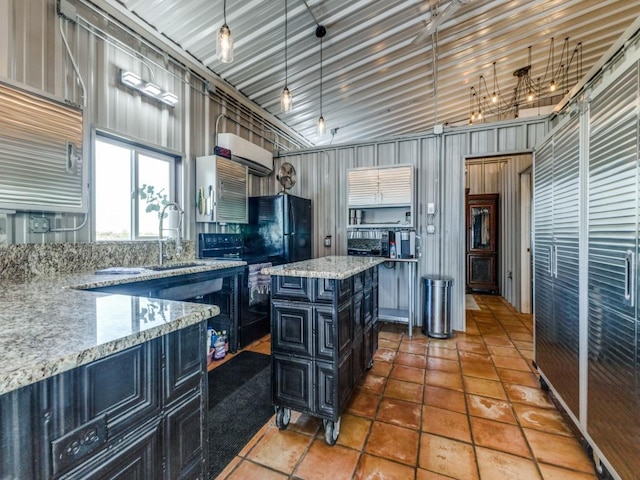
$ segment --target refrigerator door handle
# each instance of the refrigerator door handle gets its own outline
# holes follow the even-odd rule
[[[292,227],[291,235],[295,235],[295,224],[296,226],[294,209],[292,207],[292,202],[290,201],[289,200],[288,205],[289,214],[291,229]]]
[[[548,249],[548,273],[550,277],[553,277],[553,246],[549,246]]]
[[[553,245],[553,277],[557,279],[558,273],[558,263],[557,259],[558,253],[558,249],[557,245]]]
[[[625,300],[630,307],[634,307],[635,299],[634,290],[635,292],[635,254],[631,251],[627,251],[625,257],[625,277],[624,281],[625,285]]]

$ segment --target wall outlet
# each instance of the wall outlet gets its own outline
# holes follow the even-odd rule
[[[435,232],[435,225],[431,224],[428,225],[426,230],[428,234],[434,234]]]
[[[427,213],[428,215],[432,215],[435,214],[435,203],[431,202],[430,201],[427,205]]]
[[[50,225],[48,217],[30,217],[30,221],[29,226],[30,233],[46,233],[50,231]]]

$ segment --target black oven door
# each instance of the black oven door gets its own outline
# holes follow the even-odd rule
[[[270,292],[271,280],[270,275],[265,275],[260,273],[261,269],[272,266],[271,262],[249,263],[245,268],[244,282],[241,295],[241,309],[238,328],[239,334],[239,347],[244,348],[255,341],[267,335],[270,331]]]

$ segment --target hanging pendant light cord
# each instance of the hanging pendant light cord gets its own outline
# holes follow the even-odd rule
[[[323,47],[323,37],[320,37],[320,113],[322,117],[322,108],[323,78],[323,59],[322,55],[323,51],[322,45]]]
[[[288,63],[287,46],[288,30],[287,26],[288,22],[288,16],[287,11],[288,13],[287,4],[287,0],[285,0],[285,88],[288,84]]]
[[[223,3],[223,10],[224,22],[225,26],[227,24],[226,17],[226,0],[224,0]]]

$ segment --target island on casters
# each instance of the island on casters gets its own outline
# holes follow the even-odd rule
[[[370,257],[332,256],[262,269],[262,273],[271,275],[271,350],[272,392],[277,425],[281,430],[287,427],[293,410],[323,419],[326,444],[335,445],[339,434],[341,414],[351,394],[366,370],[373,365],[373,357],[378,345],[378,266],[384,260]]]

